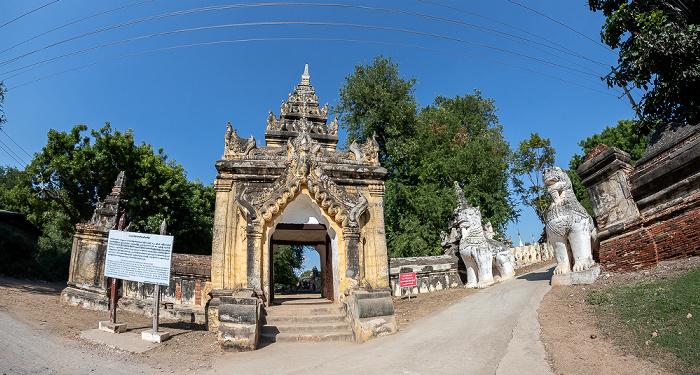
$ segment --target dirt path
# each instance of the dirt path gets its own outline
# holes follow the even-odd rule
[[[0,347],[9,349],[0,350],[0,374],[31,373],[94,373],[93,368],[107,370],[99,372],[118,373],[124,368],[128,374],[151,373],[199,373],[212,370],[214,363],[225,358],[241,357],[237,354],[222,352],[216,343],[216,334],[205,330],[201,325],[162,321],[161,325],[173,335],[172,339],[144,353],[138,354],[126,352],[79,338],[81,332],[96,328],[98,321],[107,319],[107,313],[66,306],[60,302],[60,292],[65,285],[11,279],[0,277]],[[557,374],[630,373],[648,374],[669,373],[656,365],[623,352],[595,327],[596,320],[583,300],[590,290],[653,277],[662,277],[663,273],[673,271],[675,266],[666,264],[661,267],[632,274],[604,274],[595,285],[587,286],[553,288],[542,299],[538,312],[542,340],[547,351],[549,361]],[[397,321],[403,331],[423,322],[423,317],[458,304],[466,295],[487,293],[492,287],[481,291],[454,289],[415,296],[409,303],[406,299],[395,299]],[[119,319],[127,322],[131,331],[135,333],[150,329],[151,321],[149,317],[121,313]],[[454,346],[459,353],[466,352],[463,343],[475,340],[475,334],[465,332],[450,344],[443,340],[440,345],[447,347]],[[520,330],[511,328],[508,334],[537,334],[537,328],[523,326]],[[397,354],[397,358],[412,362],[423,361],[419,350],[412,355]],[[471,360],[464,354],[455,354],[461,366],[467,366]],[[371,341],[362,345],[344,343],[352,351],[373,344]],[[307,350],[315,351],[302,345],[289,347],[290,353]],[[685,261],[700,265],[700,257]],[[424,366],[432,365],[430,361],[443,361],[432,357]],[[467,309],[458,314],[468,314],[471,310]],[[423,345],[430,347],[435,342],[427,342]],[[448,313],[444,325],[452,318]],[[490,297],[500,299],[505,297],[496,295]],[[118,364],[123,367],[109,367]]]
[[[523,374],[523,369],[527,369],[529,374],[546,374],[551,373],[543,346],[539,340],[539,330],[536,313],[540,300],[549,288],[552,266],[545,269],[476,292],[443,309],[434,312],[414,322],[397,334],[377,338],[362,344],[347,343],[273,344],[252,352],[233,353],[219,359],[209,374],[226,374],[234,370],[246,374],[315,374],[319,373],[344,374],[496,374],[500,375]]]
[[[593,290],[600,290],[615,286],[663,278],[679,270],[700,266],[700,257],[663,262],[655,268],[629,273],[616,273],[604,272],[594,284],[586,285],[553,287],[542,300],[538,313],[540,324],[542,328],[541,336],[550,359],[554,364],[554,369],[557,374],[579,374],[583,375],[612,374],[670,374],[668,368],[661,367],[660,363],[672,359],[656,358],[659,364],[634,356],[612,343],[612,338],[608,336],[597,327],[597,319],[593,312],[593,307],[585,303],[586,296]]]
[[[0,311],[0,367],[1,374],[86,374],[95,373],[132,375],[154,372],[152,368],[144,364],[124,361],[123,359],[111,357],[103,352],[83,347],[79,341],[54,336],[43,330],[38,330],[9,316],[6,311]]]

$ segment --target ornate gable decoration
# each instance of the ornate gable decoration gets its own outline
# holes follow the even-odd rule
[[[310,83],[310,77],[308,73],[308,64],[306,64],[301,83],[294,88],[293,93],[290,93],[287,101],[283,101],[280,108],[280,115],[278,118],[271,110],[267,119],[267,132],[287,132],[300,133],[305,132],[324,135],[337,136],[338,126],[337,119],[333,119],[330,124],[327,124],[329,108],[327,102],[323,107],[319,107],[319,101],[314,88]]]
[[[368,206],[367,200],[361,193],[358,200],[351,198],[344,188],[332,181],[323,170],[317,160],[321,146],[311,138],[308,132],[304,132],[295,138],[287,141],[287,149],[289,164],[280,177],[275,180],[270,187],[266,188],[260,193],[249,197],[244,190],[238,201],[243,208],[261,221],[268,221],[300,192],[302,184],[306,185],[314,200],[337,222],[344,227],[357,227],[359,218]]]
[[[227,124],[227,131],[225,135],[225,150],[224,157],[229,157],[242,156],[249,155],[252,150],[256,148],[256,142],[255,138],[251,134],[251,138],[247,139],[241,137],[237,135],[236,129],[233,129],[229,121]]]

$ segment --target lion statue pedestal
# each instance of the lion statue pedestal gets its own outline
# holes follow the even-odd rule
[[[600,266],[596,264],[593,255],[598,246],[597,233],[593,220],[576,198],[569,178],[565,171],[556,166],[544,171],[543,178],[551,198],[551,203],[546,216],[546,230],[548,242],[553,248],[557,263],[552,280],[552,285],[590,284],[594,282],[600,274]]]

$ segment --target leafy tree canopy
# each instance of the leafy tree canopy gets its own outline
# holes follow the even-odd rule
[[[700,2],[693,0],[676,0],[672,1],[652,0],[588,0],[589,6],[592,11],[602,11],[607,18],[601,33],[602,39],[608,46],[619,49],[619,66],[608,78],[608,85],[623,87],[630,85],[648,90],[639,104],[642,114],[642,124],[647,133],[657,124],[671,121],[694,124],[700,120],[700,47]]]
[[[544,170],[553,166],[555,161],[555,150],[551,145],[550,139],[540,137],[538,133],[531,133],[530,139],[524,140],[519,143],[517,148],[513,153],[511,162],[513,176],[512,180],[515,192],[519,196],[521,203],[534,209],[540,221],[544,224],[546,212],[549,206],[550,200],[546,187],[542,178]]]
[[[362,142],[376,134],[376,139],[379,145],[379,154],[381,163],[393,173],[392,165],[395,161],[393,157],[402,154],[403,142],[404,137],[411,134],[416,118],[416,103],[413,86],[418,82],[415,78],[407,78],[400,76],[397,63],[393,63],[390,57],[377,56],[371,65],[367,63],[356,65],[353,73],[347,76],[339,91],[339,98],[331,109],[331,113],[338,114],[343,127],[347,132],[347,145],[355,141]]]
[[[75,230],[75,224],[89,221],[97,201],[108,195],[119,172],[125,170],[127,178],[125,196],[128,200],[128,212],[136,231],[157,233],[163,219],[167,220],[169,233],[175,236],[174,249],[179,252],[210,253],[213,222],[214,189],[210,186],[205,186],[199,181],[189,182],[182,166],[169,159],[162,149],[155,152],[150,144],[135,145],[132,131],[121,132],[113,129],[108,122],[102,129],[91,131],[89,136],[84,134],[87,130],[86,125],[77,125],[69,132],[49,131],[47,144],[34,157],[23,173],[23,182],[2,196],[12,195],[11,202],[2,202],[24,214],[45,232],[46,236],[65,251],[70,250],[70,241]]]
[[[375,132],[380,146],[379,154],[382,165],[388,169],[384,207],[388,252],[393,257],[441,254],[443,250],[440,245],[440,232],[448,228],[456,203],[452,183],[457,180],[464,188],[468,201],[475,206],[480,206],[484,222],[491,221],[496,230],[503,231],[507,222],[517,216],[509,197],[508,186],[509,171],[508,164],[509,146],[502,136],[493,100],[482,97],[480,92],[456,97],[437,96],[433,103],[418,111],[413,91],[417,79],[401,77],[397,64],[392,62],[390,57],[377,56],[372,64],[358,64],[340,89],[338,104],[332,110],[340,115],[341,125],[348,133],[348,142],[363,141]]]
[[[274,284],[278,284],[288,286],[296,286],[299,279],[296,274],[296,271],[300,270],[303,264],[304,254],[304,245],[279,245],[273,255],[273,270]]]

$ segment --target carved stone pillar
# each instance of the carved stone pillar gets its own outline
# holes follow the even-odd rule
[[[359,258],[359,247],[358,247],[360,235],[359,231],[357,227],[343,227],[343,234],[347,248],[346,255],[347,253],[347,259],[346,278],[356,280],[351,284],[359,285],[359,273],[360,269]]]
[[[598,229],[601,233],[608,229],[634,221],[639,217],[639,212],[629,189],[628,177],[632,170],[629,154],[619,149],[601,144],[589,152],[587,159],[577,170],[577,174],[582,178],[582,183],[587,189],[596,218]]]
[[[231,199],[230,193],[232,188],[232,180],[223,180],[217,179],[215,182],[216,200],[214,217],[212,250],[212,267],[211,272],[213,288],[217,289],[225,288],[225,277],[228,273],[227,266],[227,257],[232,256],[226,249],[226,239],[229,227],[228,222],[231,215],[229,202]]]
[[[390,288],[389,271],[389,265],[385,233],[385,228],[383,208],[383,199],[385,195],[385,187],[382,183],[381,185],[369,185],[369,192],[370,193],[369,208],[371,217],[374,222],[372,228],[375,232],[370,235],[374,240],[374,250],[376,278],[374,288]]]

